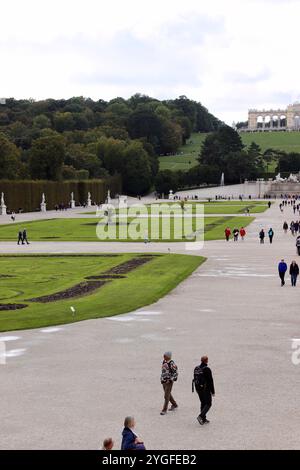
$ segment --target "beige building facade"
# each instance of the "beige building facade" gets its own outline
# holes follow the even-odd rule
[[[249,131],[253,131],[286,130],[290,131],[294,130],[299,131],[300,129],[300,103],[296,102],[298,103],[291,104],[285,109],[276,109],[264,110],[250,109],[248,112],[248,128],[243,130]]]

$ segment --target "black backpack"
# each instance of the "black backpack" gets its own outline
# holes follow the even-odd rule
[[[198,366],[196,366],[194,370],[194,378],[192,382],[192,392],[194,392],[194,387],[195,387],[197,392],[199,392],[205,390],[206,386],[206,380],[204,372],[205,367],[201,367],[200,365]]]

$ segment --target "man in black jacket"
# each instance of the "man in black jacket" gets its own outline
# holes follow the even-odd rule
[[[211,370],[208,366],[208,356],[201,356],[201,363],[199,367],[202,371],[203,375],[203,385],[197,388],[197,381],[196,384],[196,390],[199,396],[200,401],[201,405],[201,410],[199,415],[197,419],[200,425],[202,425],[209,422],[206,417],[207,413],[211,407],[212,403],[212,398],[215,394],[214,383],[212,374]]]

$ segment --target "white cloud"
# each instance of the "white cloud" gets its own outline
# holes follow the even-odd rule
[[[127,97],[136,92],[141,92],[160,98],[170,98],[183,94],[200,101],[219,117],[229,122],[246,119],[248,107],[284,106],[300,97],[299,79],[300,67],[298,57],[300,0],[213,0],[209,2],[169,0],[145,2],[134,0],[113,0],[109,2],[90,0],[84,2],[60,0],[45,1],[29,0],[10,0],[1,9],[0,50],[0,96],[30,97],[39,98],[81,95],[107,99],[117,96]]]

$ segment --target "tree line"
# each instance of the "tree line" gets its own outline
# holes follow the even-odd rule
[[[101,178],[118,173],[122,176],[124,190],[129,194],[144,194],[152,187],[159,171],[158,156],[176,152],[181,145],[185,144],[192,132],[214,132],[223,124],[200,103],[181,95],[178,99],[161,101],[141,94],[137,94],[126,100],[119,97],[107,102],[103,100],[94,101],[90,98],[76,97],[66,100],[49,99],[41,101],[7,99],[5,103],[0,105],[0,179],[67,180],[78,180],[94,178]]]

